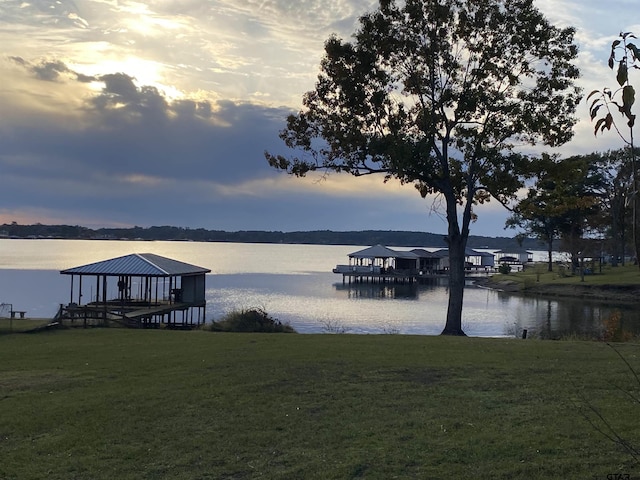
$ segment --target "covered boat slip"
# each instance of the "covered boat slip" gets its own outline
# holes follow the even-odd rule
[[[348,279],[349,283],[354,282],[376,282],[411,283],[416,280],[418,274],[417,267],[417,255],[412,252],[400,252],[381,245],[377,245],[349,254],[349,265],[337,265],[333,272],[343,275],[343,283]]]
[[[442,276],[446,276],[449,266],[448,250],[442,249],[432,252],[422,249],[414,249],[410,251],[398,251],[379,244],[371,247],[349,254],[349,265],[337,265],[332,272],[343,275],[343,283],[350,282],[414,283],[422,279]],[[467,274],[486,274],[493,270],[494,266],[493,255],[468,249],[465,253]]]
[[[134,254],[63,270],[59,273],[71,276],[70,300],[67,305],[62,304],[56,318],[60,322],[71,325],[80,324],[84,326],[101,324],[116,323],[131,327],[156,327],[161,326],[188,328],[202,324],[206,319],[205,276],[210,270],[157,255],[156,254]]]

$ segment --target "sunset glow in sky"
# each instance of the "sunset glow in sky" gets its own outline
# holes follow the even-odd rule
[[[347,39],[356,28],[358,16],[377,7],[375,0],[165,0],[143,1],[95,0],[4,0],[0,7],[0,223],[61,223],[93,227],[169,225],[224,230],[409,230],[442,233],[447,228],[437,202],[422,199],[415,189],[373,177],[359,178],[338,175],[300,180],[269,168],[262,152],[288,153],[278,137],[288,113],[300,109],[302,95],[314,86],[324,42],[333,32]],[[632,23],[638,5],[632,0],[595,1],[537,0],[536,4],[553,24],[576,27],[584,92],[615,85],[615,75],[606,66],[610,44],[621,30],[640,33],[640,25]],[[611,132],[595,139],[585,102],[574,140],[556,151],[564,156],[621,147],[621,141]],[[502,230],[507,212],[494,201],[478,210],[479,220],[472,227],[472,235],[511,236],[514,232]]]

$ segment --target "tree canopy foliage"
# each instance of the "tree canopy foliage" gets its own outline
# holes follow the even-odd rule
[[[304,110],[289,117],[281,136],[286,145],[299,153],[291,157],[265,154],[271,166],[301,177],[315,170],[349,173],[358,176],[378,173],[414,185],[423,197],[436,193],[445,199],[450,263],[450,295],[445,334],[462,334],[461,319],[464,282],[464,255],[470,222],[475,219],[474,206],[494,198],[503,203],[511,201],[531,167],[527,158],[516,151],[517,146],[541,143],[558,147],[571,138],[580,91],[573,83],[580,73],[572,63],[577,54],[572,28],[554,28],[533,5],[533,0],[407,0],[403,2],[381,0],[377,10],[360,18],[360,27],[351,42],[333,36],[327,40],[316,87],[303,97]]]
[[[614,266],[620,258],[624,262],[628,239],[626,233],[632,229],[629,201],[633,196],[633,186],[631,168],[626,149],[568,157],[564,159],[546,155],[536,161],[536,180],[529,188],[526,196],[516,204],[505,226],[521,229],[524,236],[532,236],[546,243],[549,251],[549,269],[551,269],[551,253],[555,241],[562,242],[562,249],[571,253],[576,266],[578,251],[584,255],[593,239],[598,239],[598,245],[610,254]],[[600,252],[591,251],[588,256],[597,256]]]
[[[601,228],[603,224],[601,216],[608,186],[604,178],[605,158],[599,154],[583,156],[574,156],[563,159],[546,155],[535,161],[536,181],[529,189],[526,197],[520,200],[514,208],[512,215],[505,224],[510,227],[521,227],[525,234],[534,236],[545,242],[548,248],[548,270],[552,272],[552,254],[554,241],[562,240],[565,249],[572,254],[573,263],[577,264],[578,252],[584,250],[583,238],[586,234]]]

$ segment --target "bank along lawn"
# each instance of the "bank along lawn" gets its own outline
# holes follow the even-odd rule
[[[602,478],[612,474],[637,474],[638,466],[625,451],[604,437],[584,417],[599,421],[590,410],[595,408],[619,434],[640,446],[639,408],[623,390],[637,394],[638,386],[617,352],[603,343],[585,342],[372,335],[231,334],[227,333],[90,329],[0,336],[0,479],[203,479],[302,478],[309,479],[474,478],[501,479]],[[628,343],[615,346],[635,369],[640,372],[640,345]]]
[[[585,263],[584,268],[587,273],[581,277],[579,272],[572,274],[569,267],[565,265],[553,264],[553,271],[549,273],[547,263],[539,262],[526,267],[524,271],[505,274],[497,274],[492,277],[495,281],[508,280],[521,284],[523,288],[539,286],[567,285],[582,286],[612,286],[629,287],[640,286],[640,270],[637,265],[628,265],[614,267],[591,262]]]
[[[14,333],[30,331],[46,325],[52,321],[51,319],[37,318],[0,318],[0,335]]]

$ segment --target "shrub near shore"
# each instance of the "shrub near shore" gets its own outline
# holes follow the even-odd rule
[[[214,321],[209,324],[205,325],[204,329],[209,331],[232,332],[275,333],[297,333],[293,327],[287,323],[282,323],[278,319],[271,317],[263,308],[251,308],[247,309],[236,310],[228,313],[219,321]]]
[[[627,454],[598,433],[583,417],[585,397],[626,436],[633,436],[638,430],[636,407],[616,386],[628,383],[628,371],[608,346],[593,342],[559,342],[390,335],[275,335],[109,329],[92,329],[0,336],[0,393],[2,412],[0,427],[0,479],[90,479],[295,478],[324,479],[363,478],[478,478],[494,479],[603,478],[612,473],[633,473],[636,466]],[[618,348],[638,372],[640,365],[638,344],[621,344]]]

